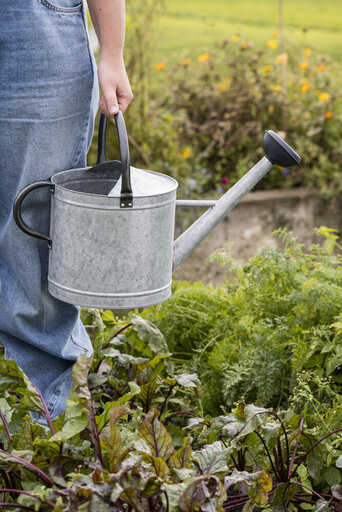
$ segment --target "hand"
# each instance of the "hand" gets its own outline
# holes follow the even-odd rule
[[[98,73],[99,83],[103,94],[100,99],[100,111],[109,117],[111,117],[115,114],[120,110],[123,114],[133,99],[133,95],[124,64],[123,58],[115,59],[101,55],[98,67]]]

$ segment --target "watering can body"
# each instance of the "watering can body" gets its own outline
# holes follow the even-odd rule
[[[108,170],[80,169],[59,173],[50,178],[55,191],[51,197],[51,214],[50,229],[51,245],[49,263],[48,285],[50,293],[60,300],[78,305],[111,309],[128,309],[134,307],[144,307],[164,301],[170,296],[171,290],[175,206],[177,183],[172,178],[166,177],[170,183],[170,191],[162,194],[145,197],[134,197],[133,207],[125,209],[120,207],[120,198],[107,195],[115,183],[114,168]],[[116,181],[120,176],[120,169],[118,165],[116,176]],[[96,194],[94,194],[94,184],[96,180]]]
[[[19,227],[27,234],[47,241],[50,249],[49,261],[48,286],[51,294],[62,301],[81,306],[111,309],[123,309],[142,308],[162,302],[171,295],[172,270],[176,268],[239,201],[272,167],[272,159],[279,161],[279,153],[274,157],[265,157],[217,202],[211,202],[208,211],[174,242],[174,230],[177,184],[173,178],[150,171],[142,171],[151,184],[158,177],[158,187],[147,194],[135,194],[131,182],[127,136],[122,115],[120,112],[115,118],[119,138],[121,161],[105,162],[105,138],[106,118],[101,117],[99,137],[98,164],[94,167],[61,171],[53,175],[49,180],[32,183],[20,192],[14,204],[14,217]],[[33,189],[49,186],[51,193],[50,233],[46,235],[29,227],[23,221],[21,210],[24,199]],[[269,132],[266,141],[274,151],[286,150],[282,158],[289,158],[288,166],[300,162],[300,158],[274,132]],[[122,183],[120,193],[115,196],[108,195],[120,179]]]

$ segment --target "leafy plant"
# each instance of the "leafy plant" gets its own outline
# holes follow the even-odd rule
[[[336,400],[334,393],[341,396],[341,342],[342,274],[341,259],[339,255],[329,254],[321,246],[315,245],[308,250],[285,231],[280,230],[274,234],[283,240],[284,248],[266,248],[241,268],[234,267],[230,258],[222,251],[215,257],[228,268],[229,276],[224,286],[212,288],[199,283],[175,283],[173,296],[169,301],[144,312],[142,316],[156,323],[165,336],[169,347],[179,359],[188,359],[188,366],[197,373],[205,384],[203,391],[205,411],[216,415],[222,405],[229,408],[243,396],[246,401],[269,407],[288,407],[299,373],[304,371],[319,379],[328,379],[330,391],[325,394],[324,403],[331,408]],[[320,228],[321,232],[332,234],[325,228]],[[341,422],[340,411],[334,407]],[[313,404],[304,406],[311,410]]]
[[[305,418],[290,412],[278,414],[272,411],[240,403],[232,413],[214,418],[202,415],[201,385],[196,374],[187,372],[169,353],[162,333],[152,324],[140,316],[132,315],[128,324],[116,320],[111,311],[85,310],[83,314],[84,320],[94,334],[94,358],[80,356],[73,370],[74,384],[63,415],[51,420],[39,393],[12,361],[0,360],[1,415],[0,432],[0,505],[4,509],[67,512],[74,510],[87,511],[98,510],[180,512],[269,509],[274,510],[293,510],[303,505],[308,509],[340,511],[342,506],[341,486],[336,475],[340,475],[342,451],[337,448],[327,463],[325,440],[339,433],[340,427],[320,438],[318,431]],[[31,412],[46,418],[46,426],[36,423]]]

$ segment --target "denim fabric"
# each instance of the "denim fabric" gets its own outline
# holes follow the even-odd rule
[[[85,166],[98,105],[98,89],[94,59],[89,45],[85,8],[79,0],[7,0],[0,2],[0,259],[0,341],[5,345],[5,358],[15,360],[42,393],[53,418],[63,411],[72,381],[71,375],[72,365],[81,352],[93,353],[90,340],[79,318],[79,308],[54,299],[47,290],[48,247],[46,242],[29,237],[20,231],[13,220],[12,206],[17,193],[25,186],[33,181],[48,178],[57,171]],[[28,225],[48,234],[49,228],[49,190],[41,189],[30,194],[24,202],[23,216]]]

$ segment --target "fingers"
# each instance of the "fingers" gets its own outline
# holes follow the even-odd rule
[[[123,114],[133,99],[133,95],[130,89],[127,93],[121,94],[120,93],[117,95],[114,87],[108,88],[103,89],[103,95],[100,100],[100,110],[106,115],[110,117],[118,113],[119,109]]]
[[[113,63],[113,61],[104,54],[100,57],[100,61],[98,67],[98,74],[99,82],[103,95],[100,101],[100,110],[106,115],[110,117],[118,113],[119,109],[123,114],[134,97],[133,96],[132,92],[123,61]]]
[[[100,99],[99,105],[100,111],[108,117],[111,117],[116,114],[119,110],[123,113],[126,111],[129,105],[133,98],[133,96],[128,98],[119,98],[117,101],[116,105],[112,103],[112,107],[109,107],[104,95],[102,95]]]
[[[133,94],[131,90],[129,90],[127,94],[123,94],[121,97],[119,93],[117,97],[119,106],[121,112],[124,113],[129,105],[133,99]]]
[[[116,94],[116,91],[114,87],[106,86],[107,87],[102,87],[103,95],[101,98],[100,103],[100,108],[102,112],[108,116],[112,116],[118,113],[119,109],[119,106]]]

